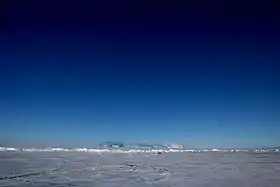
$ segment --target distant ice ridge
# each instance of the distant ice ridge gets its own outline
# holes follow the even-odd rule
[[[174,146],[170,146],[170,148],[166,149],[134,149],[125,149],[115,148],[111,149],[105,148],[98,148],[94,149],[86,148],[75,148],[71,149],[61,148],[46,148],[42,149],[34,148],[25,148],[19,149],[21,148],[0,147],[0,151],[26,152],[80,152],[99,153],[153,153],[157,154],[166,153],[171,153],[198,152],[227,152],[231,153],[240,152],[251,152],[258,153],[275,152],[279,152],[280,154],[280,149],[256,149],[252,150],[240,149],[192,149],[183,149],[180,147]]]
[[[4,147],[0,147],[0,151],[18,151],[20,150],[16,148]]]

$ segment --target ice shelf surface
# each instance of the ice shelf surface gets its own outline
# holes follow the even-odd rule
[[[280,181],[280,153],[266,153],[260,154],[241,152],[237,153],[217,152],[203,152],[199,153],[185,152],[162,153],[160,154],[152,153],[114,154],[109,152],[100,154],[96,153],[68,152],[30,152],[4,151],[0,153],[0,186],[7,186],[20,187],[31,186],[36,187],[57,186],[77,186],[86,187],[90,186],[109,187],[149,187],[147,186],[168,187],[174,186],[181,187],[275,187],[279,187]]]

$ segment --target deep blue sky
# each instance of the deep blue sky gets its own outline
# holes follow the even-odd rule
[[[173,1],[155,1],[151,3],[119,1],[106,1],[102,4],[46,3],[41,2],[34,4],[15,4],[7,6],[1,26],[0,41],[1,48],[0,89],[0,139],[4,144],[90,146],[105,140],[115,140],[129,142],[147,142],[164,143],[179,142],[191,147],[246,147],[270,145],[280,145],[280,113],[279,36],[280,30],[276,20],[280,17],[273,7],[259,4],[249,5],[223,5],[219,3],[197,4],[180,4]]]

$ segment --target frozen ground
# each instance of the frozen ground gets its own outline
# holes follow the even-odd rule
[[[32,152],[0,152],[0,186],[16,186],[20,187],[31,186],[58,186],[78,186],[85,187],[89,186],[108,187],[144,187],[151,186],[166,187],[166,186],[195,187],[280,187],[280,153],[263,153],[259,154],[253,153],[187,153],[144,154],[137,153],[133,154],[122,154],[110,153],[98,154],[94,153]]]

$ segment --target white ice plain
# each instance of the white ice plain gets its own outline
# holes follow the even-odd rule
[[[165,153],[161,154],[147,153],[121,154],[104,153],[100,154],[95,153],[63,152],[0,152],[0,186],[7,186],[20,187],[31,186],[36,187],[57,186],[76,186],[87,187],[91,186],[106,187],[146,187],[150,186],[163,187],[171,186],[184,187],[280,187],[280,153],[265,153],[259,154],[242,152],[238,153],[211,152],[197,153]]]

